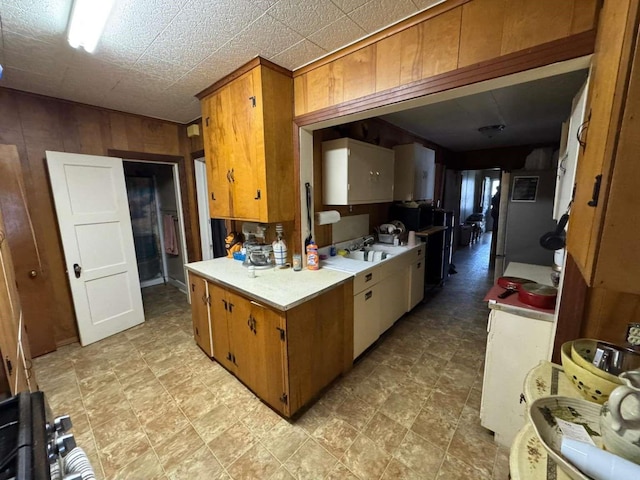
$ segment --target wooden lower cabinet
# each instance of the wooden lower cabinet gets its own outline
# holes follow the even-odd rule
[[[195,339],[204,351],[232,373],[266,403],[286,417],[290,417],[312,400],[330,383],[342,373],[351,368],[353,337],[353,292],[352,281],[337,287],[290,310],[282,311],[264,305],[233,290],[216,284],[190,272],[190,280],[192,292],[192,311]],[[211,353],[201,344],[207,325],[211,333]],[[204,298],[198,290],[200,284],[206,285]],[[196,325],[200,334],[196,334]]]
[[[197,343],[209,356],[213,356],[213,351],[212,334],[208,308],[209,295],[207,281],[189,272],[189,285],[191,297],[191,302],[193,326],[194,337]]]

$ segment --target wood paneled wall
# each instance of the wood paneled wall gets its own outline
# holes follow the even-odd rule
[[[184,168],[187,178],[183,182],[187,187],[187,192],[183,191],[183,207],[191,214],[185,217],[187,244],[190,261],[199,259],[199,234],[190,143],[184,126],[177,124],[26,93],[0,88],[0,143],[17,146],[23,172],[28,202],[30,206],[34,229],[40,244],[43,264],[48,268],[47,277],[53,292],[52,298],[40,298],[42,302],[54,310],[54,333],[57,346],[78,340],[74,311],[65,270],[65,265],[49,183],[45,159],[45,150],[100,155],[108,155],[108,150],[117,150],[186,157]]]
[[[416,82],[559,40],[592,30],[596,26],[598,0],[449,0],[366,39],[294,72],[295,116],[301,116],[357,99],[409,85]]]
[[[389,215],[390,203],[383,203],[346,206],[325,206],[322,201],[322,142],[339,138],[347,137],[388,148],[398,145],[417,142],[436,151],[436,181],[434,197],[434,202],[441,199],[441,193],[443,189],[443,159],[448,150],[380,119],[375,118],[314,131],[313,196],[314,211],[337,210],[343,217],[352,215],[369,214],[370,232],[373,232],[374,227],[390,220]],[[316,243],[320,246],[330,245],[332,241],[332,225],[314,225]]]

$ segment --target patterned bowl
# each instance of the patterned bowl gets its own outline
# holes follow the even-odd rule
[[[613,390],[621,384],[619,380],[615,382],[609,380],[601,377],[593,373],[572,360],[571,351],[573,342],[570,341],[563,344],[561,350],[562,365],[567,376],[580,393],[586,400],[602,404],[606,401]]]

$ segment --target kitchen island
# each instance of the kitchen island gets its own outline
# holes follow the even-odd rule
[[[213,260],[187,264],[192,311],[194,335],[199,346],[275,410],[287,417],[292,417],[314,398],[337,377],[351,368],[353,356],[353,282],[351,273],[327,269],[294,271],[290,268],[257,270],[254,278],[250,278],[248,270],[238,261],[226,257]]]

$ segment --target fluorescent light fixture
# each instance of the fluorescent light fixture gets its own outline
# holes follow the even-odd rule
[[[75,48],[83,47],[87,52],[92,53],[95,49],[113,5],[114,0],[75,0],[73,6],[70,23],[68,31],[68,41],[71,46]]]

